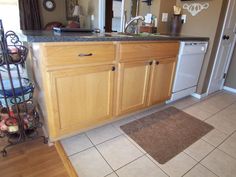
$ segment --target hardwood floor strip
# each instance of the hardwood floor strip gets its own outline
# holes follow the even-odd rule
[[[0,172],[1,170],[0,176],[3,177],[42,177],[46,176],[51,177],[68,177],[68,173],[64,167],[62,162],[55,147],[54,146],[50,147],[44,144],[41,139],[30,142],[27,142],[13,147],[8,149],[8,156],[4,158],[0,155]],[[0,148],[2,148],[5,144],[4,140],[0,138]]]
[[[55,146],[60,157],[70,177],[78,177],[78,176],[72,165],[65,152],[60,142],[58,140],[56,143],[55,141]]]

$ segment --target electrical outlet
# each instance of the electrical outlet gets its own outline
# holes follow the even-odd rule
[[[168,20],[168,13],[162,13],[162,22],[167,22]]]
[[[181,18],[183,24],[186,23],[187,17],[186,13],[185,15],[184,13],[181,17]]]

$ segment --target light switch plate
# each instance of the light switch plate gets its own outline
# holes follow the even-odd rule
[[[162,22],[167,22],[168,20],[168,13],[162,13]]]
[[[185,23],[186,23],[187,17],[186,13],[185,15],[184,13],[181,17],[182,22]]]

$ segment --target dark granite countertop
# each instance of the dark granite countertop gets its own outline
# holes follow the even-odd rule
[[[77,42],[75,41],[83,42],[92,41],[96,42],[103,41],[158,41],[169,40],[190,41],[207,41],[210,39],[207,37],[198,37],[182,35],[178,35],[158,34],[150,34],[128,35],[120,33],[96,33],[74,32],[64,32],[60,33],[51,31],[23,31],[22,33],[25,37],[27,42]]]

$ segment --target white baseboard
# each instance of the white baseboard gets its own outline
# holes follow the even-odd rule
[[[234,88],[229,87],[225,86],[224,85],[223,89],[230,92],[235,93],[236,93],[236,89]]]
[[[201,94],[194,93],[190,95],[194,97],[196,97],[194,98],[201,99],[207,97],[209,95],[207,93]]]
[[[43,127],[42,127],[42,128],[44,136],[47,137],[49,137],[47,132],[44,125]],[[54,146],[54,143],[51,142],[49,138],[48,140],[48,146]]]

